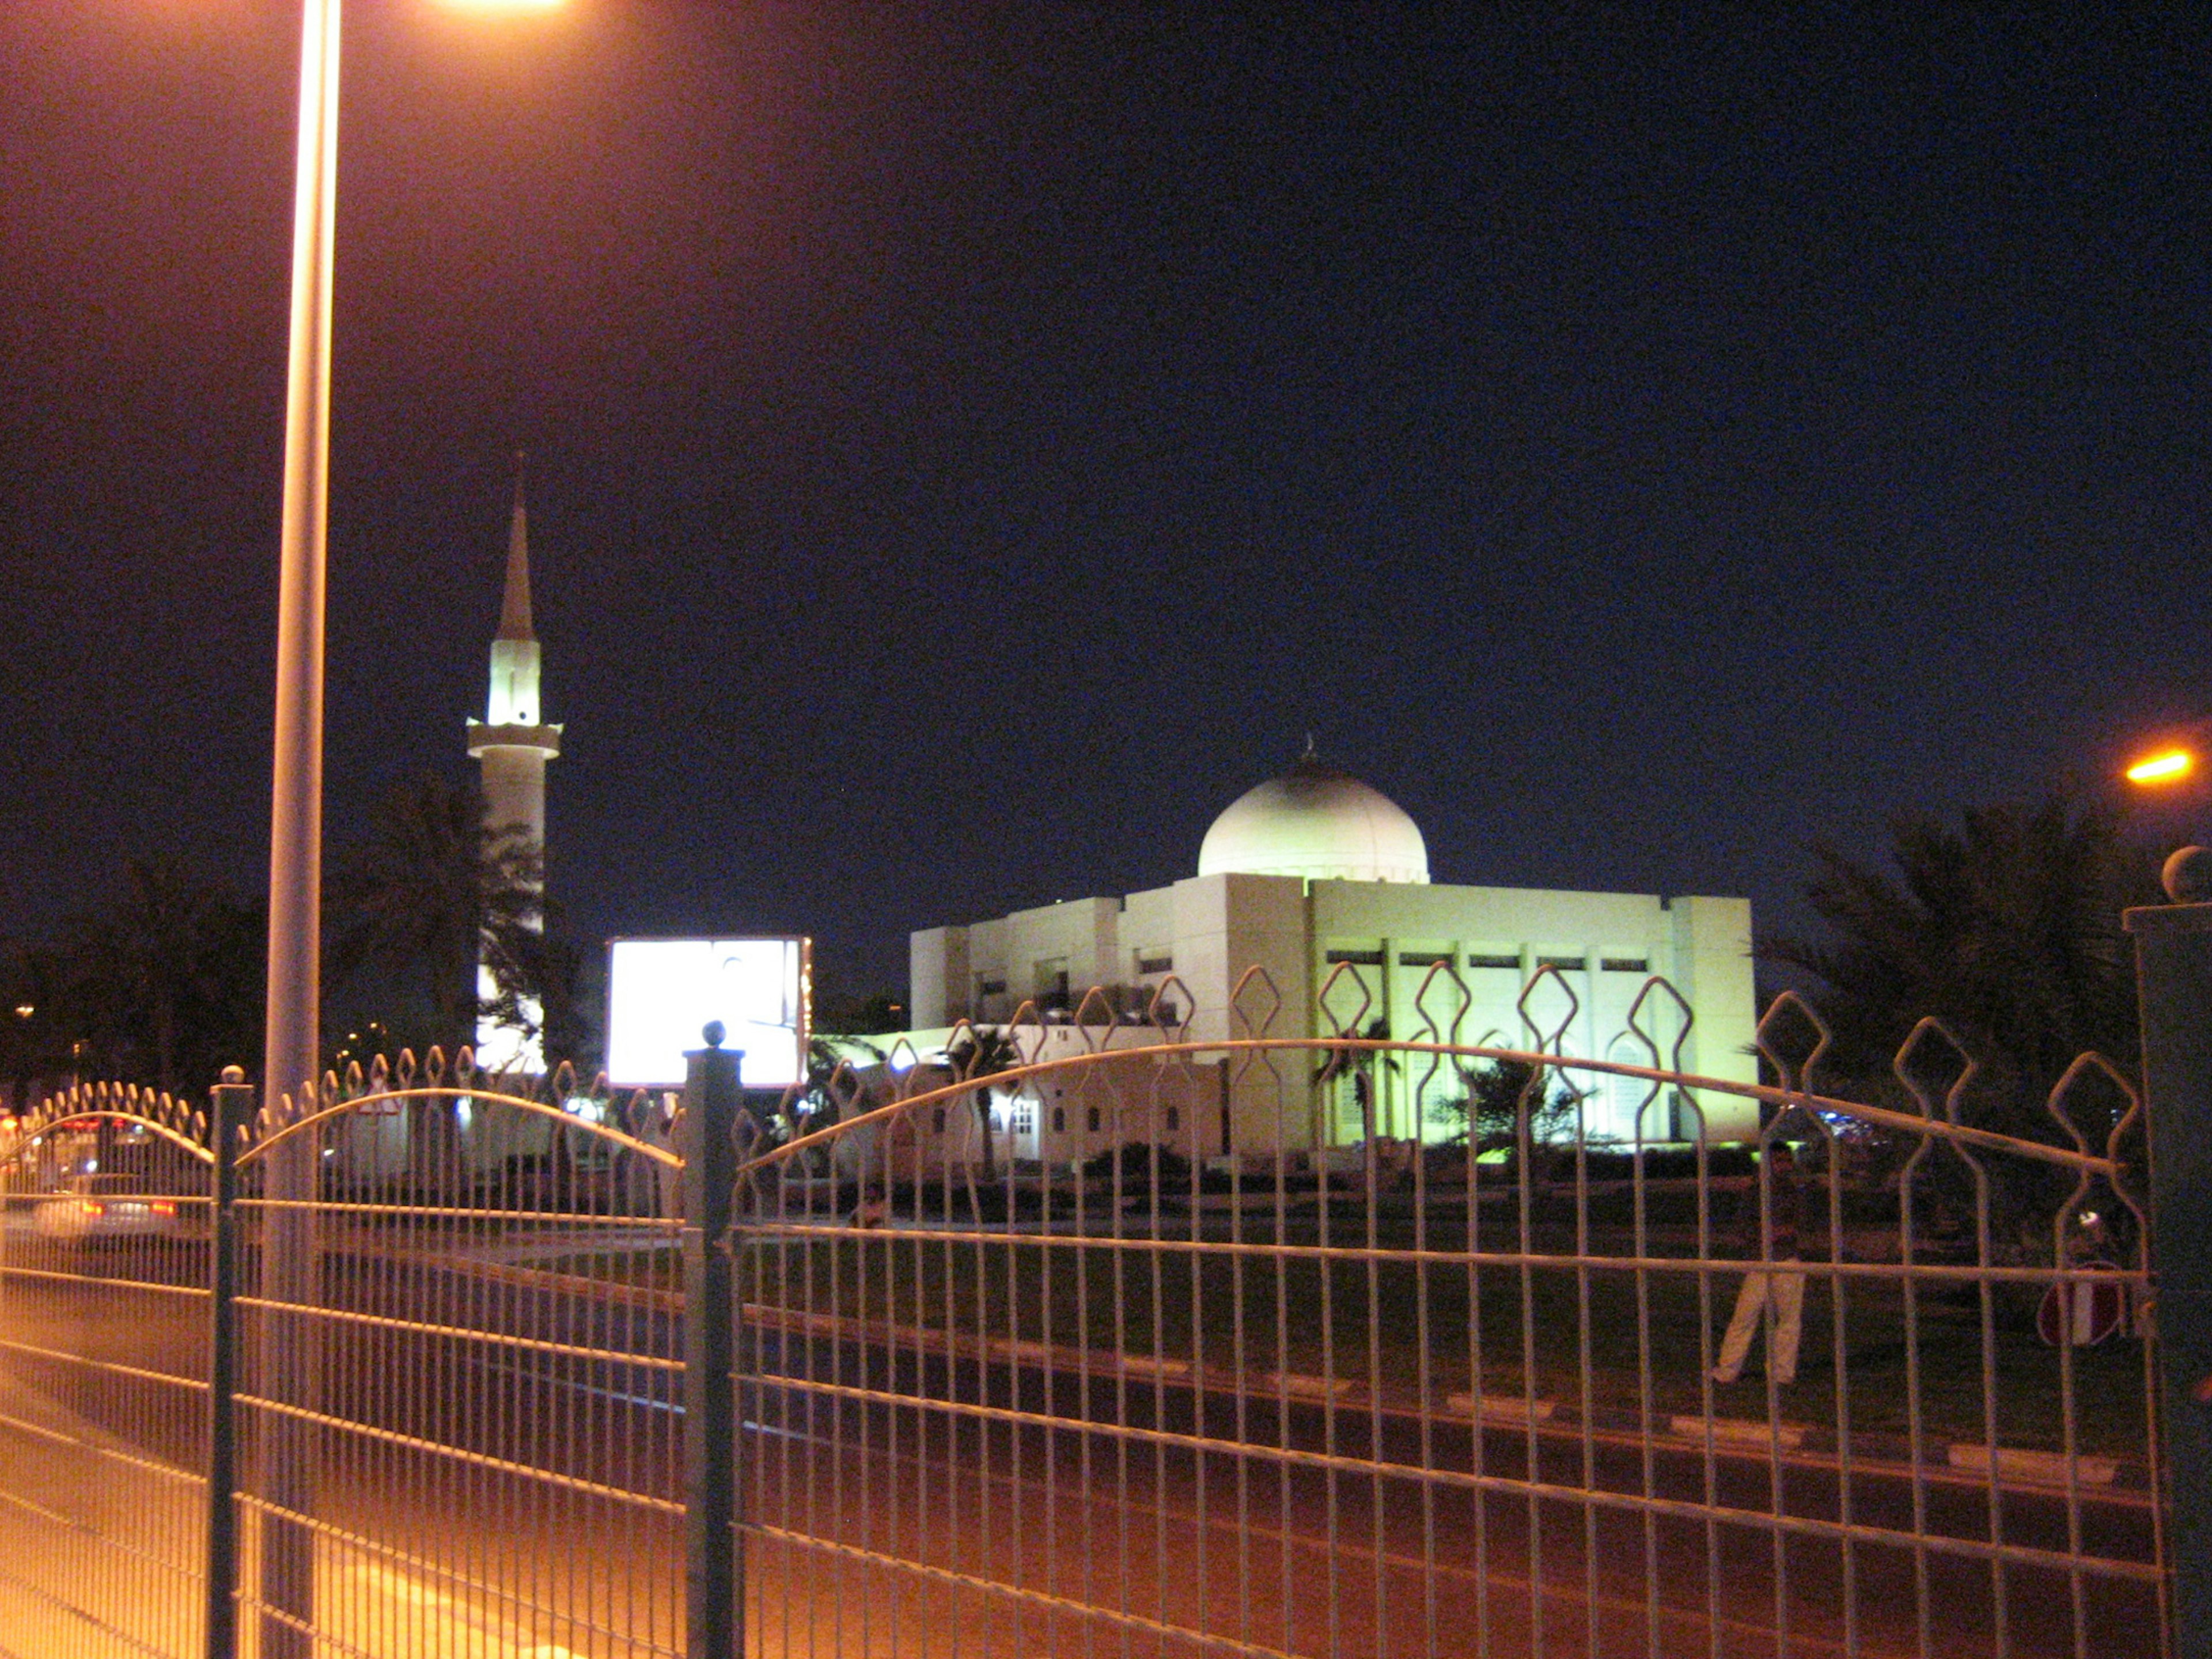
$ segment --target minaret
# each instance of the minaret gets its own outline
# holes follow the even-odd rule
[[[532,629],[522,456],[519,456],[500,625],[489,648],[489,682],[486,718],[467,720],[468,753],[480,761],[486,830],[495,837],[514,837],[542,856],[544,844],[544,783],[546,763],[558,755],[562,726],[543,722],[540,696],[541,651]],[[478,1063],[489,1070],[537,1073],[544,1071],[543,1047],[538,1036],[487,1018],[479,1021],[477,1040]],[[497,993],[489,965],[479,962],[478,996],[487,1001]],[[542,1019],[542,1010],[526,1003],[526,1016],[533,1027]]]

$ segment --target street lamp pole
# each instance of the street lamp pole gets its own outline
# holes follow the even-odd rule
[[[320,901],[325,582],[340,26],[340,0],[305,0],[295,191],[275,685],[264,1102],[275,1106],[288,1094],[305,1104],[319,1073]],[[314,1212],[319,1176],[313,1137],[300,1136],[272,1150],[264,1175],[261,1295],[269,1304],[261,1336],[262,1392],[312,1409],[319,1403],[314,1333],[302,1323],[319,1279]],[[314,1605],[313,1539],[297,1519],[313,1510],[312,1442],[297,1423],[278,1419],[264,1437],[258,1488],[270,1511],[261,1537],[262,1651],[267,1659],[307,1659]]]
[[[277,627],[264,1100],[272,1103],[315,1078],[319,1054],[320,890],[325,611],[340,0],[306,0],[296,179]]]

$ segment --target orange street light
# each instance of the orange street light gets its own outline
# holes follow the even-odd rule
[[[2196,767],[2196,757],[2189,750],[2177,747],[2159,750],[2135,762],[2127,768],[2124,775],[2128,782],[2142,787],[2154,787],[2180,781],[2191,775]]]
[[[319,1047],[325,570],[341,0],[304,0],[278,582],[265,1034],[261,1098],[271,1108],[295,1091],[304,1106],[314,1088]],[[318,1269],[311,1210],[319,1176],[311,1142],[303,1138],[275,1152],[265,1165],[264,1197],[280,1203],[263,1243],[268,1265],[262,1293],[281,1304],[312,1306]],[[313,1540],[299,1522],[273,1520],[262,1532],[263,1653],[275,1659],[306,1659],[314,1605]],[[270,1474],[259,1496],[280,1515],[312,1510],[304,1442],[278,1443],[264,1455]],[[228,1652],[234,1641],[238,1603],[229,1592],[233,1574],[211,1568],[207,1577],[208,1650]],[[305,1357],[288,1321],[275,1321],[264,1336],[264,1377],[298,1376]],[[235,1523],[228,1479],[210,1482],[210,1561],[236,1547]],[[278,1425],[278,1435],[297,1434],[298,1425]]]

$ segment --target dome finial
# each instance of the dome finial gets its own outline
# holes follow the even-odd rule
[[[1316,738],[1313,732],[1310,729],[1305,734],[1304,749],[1299,758],[1303,761],[1310,761],[1317,758]]]

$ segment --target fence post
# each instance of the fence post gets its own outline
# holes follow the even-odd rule
[[[734,1131],[739,1106],[740,1054],[722,1050],[725,1026],[714,1021],[704,1028],[705,1049],[690,1052],[678,1150],[683,1158],[684,1223],[681,1235],[684,1306],[684,1480],[687,1546],[687,1659],[738,1659],[743,1639],[743,1564],[735,1531],[739,1452],[734,1381],[734,1265],[730,1235],[736,1164]]]
[[[307,1316],[322,1301],[317,1204],[321,1163],[315,1138],[299,1134],[264,1154],[258,1243],[259,1322],[255,1391],[268,1401],[313,1412],[321,1406],[320,1334]],[[275,1410],[264,1413],[256,1441],[255,1492],[262,1505],[259,1531],[260,1659],[313,1659],[316,1596],[314,1538],[307,1520],[315,1509],[317,1437],[306,1424]],[[303,1085],[298,1110],[310,1113],[319,1101],[312,1079]]]
[[[2173,1571],[2172,1652],[2212,1654],[2212,1205],[2206,1200],[2212,1189],[2212,902],[2179,902],[2168,906],[2130,908],[2124,917],[2136,948],[2150,1169],[2150,1261],[2159,1368],[2159,1420],[2170,1519],[2166,1544]],[[2186,848],[2167,862],[2166,889],[2179,901],[2211,897],[2196,875],[2212,856]]]
[[[206,1659],[235,1659],[237,1632],[237,1530],[234,1401],[236,1374],[235,1292],[236,1289],[235,1163],[239,1130],[252,1119],[256,1091],[239,1066],[225,1067],[222,1082],[211,1091],[210,1231],[210,1336],[204,1637]]]

